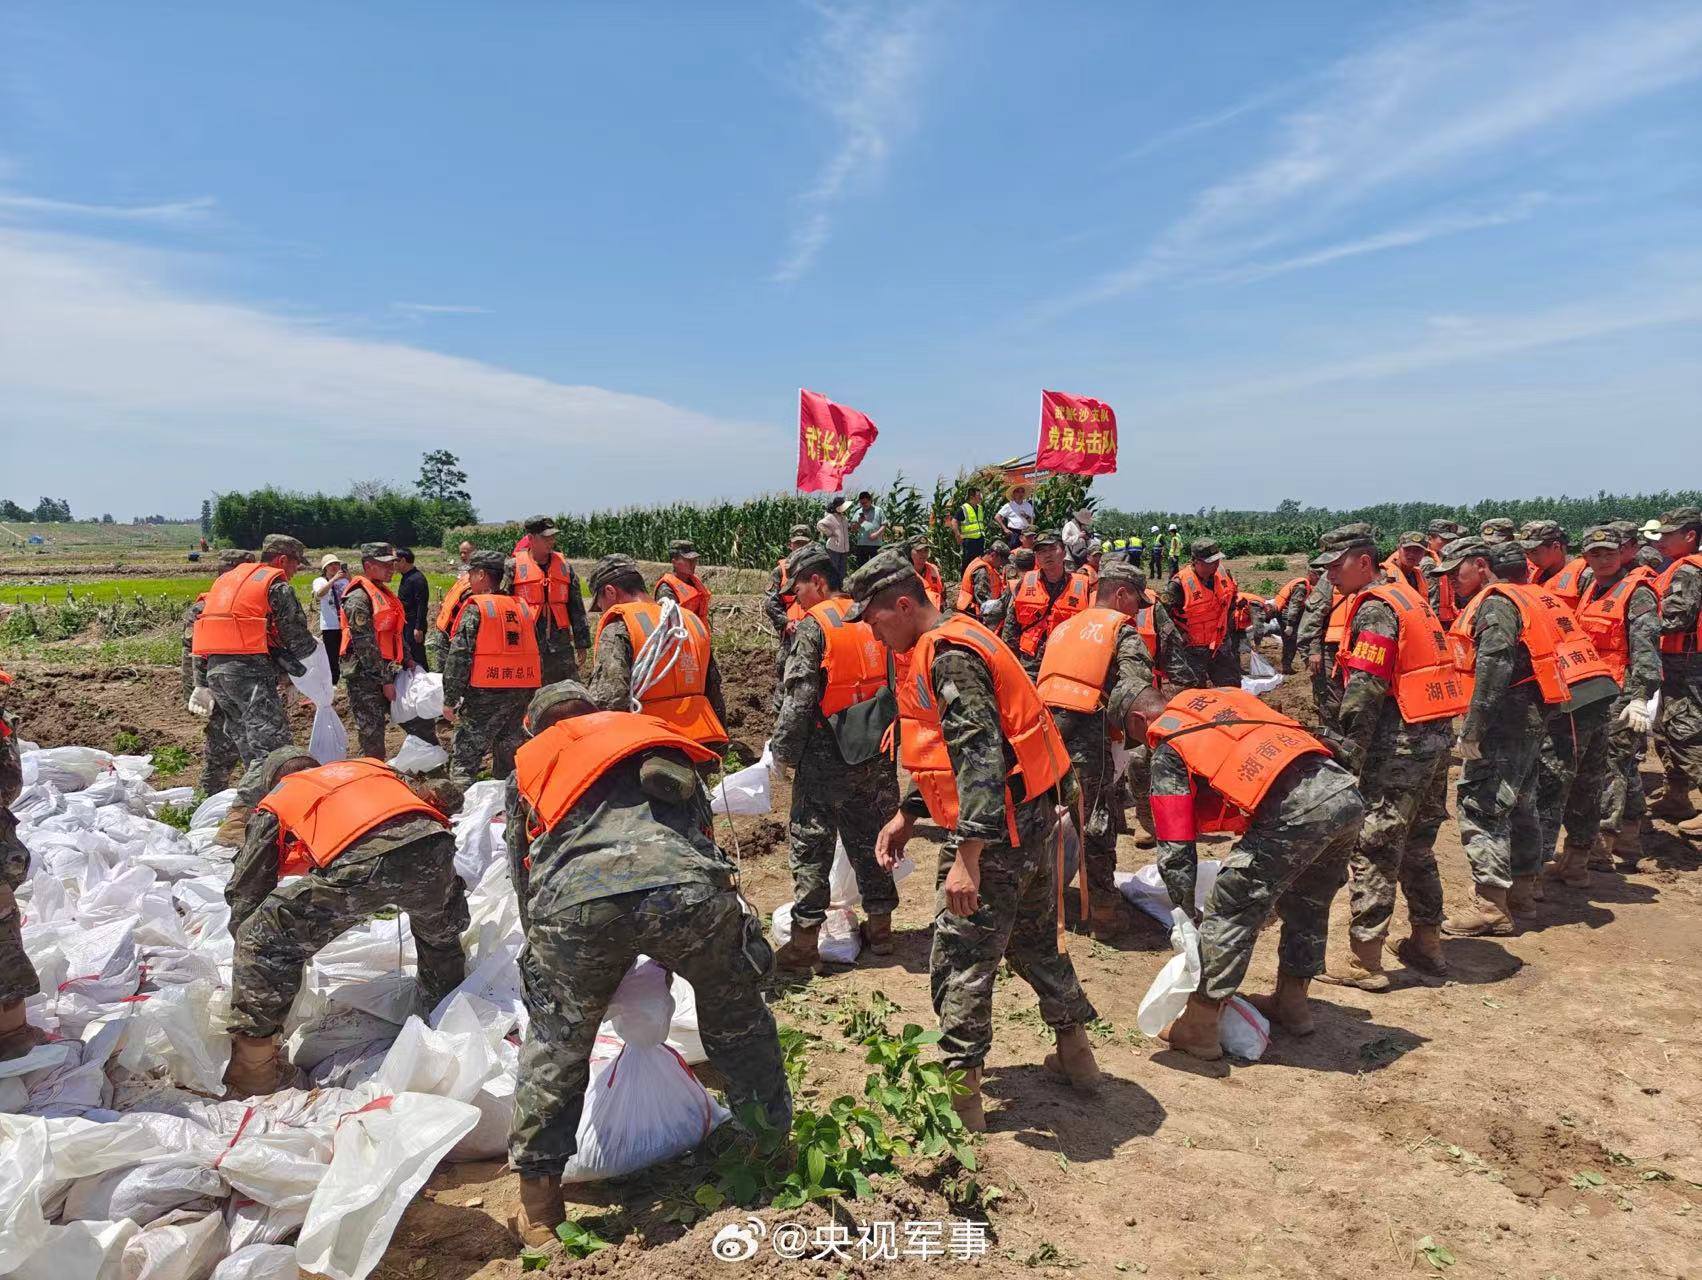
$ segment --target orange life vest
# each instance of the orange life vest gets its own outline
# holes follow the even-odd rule
[[[1454,581],[1450,574],[1438,574],[1435,579],[1438,585],[1438,604],[1435,611],[1439,620],[1445,628],[1450,627],[1459,614]],[[1433,563],[1440,564],[1442,556],[1433,550],[1430,554]]]
[[[1562,599],[1570,609],[1576,610],[1582,594],[1581,575],[1588,566],[1581,556],[1569,561],[1549,580],[1537,584],[1534,579],[1534,570],[1532,584]]]
[[[1063,622],[1054,632],[1042,661],[1036,685],[1042,701],[1050,707],[1080,712],[1094,712],[1102,707],[1104,700],[1104,683],[1113,661],[1121,627],[1134,624],[1134,619],[1117,610],[1096,605]]]
[[[1313,754],[1329,755],[1327,748],[1297,723],[1250,694],[1235,688],[1188,689],[1172,699],[1148,727],[1147,740],[1153,750],[1167,743],[1182,759],[1194,781],[1204,783],[1209,793],[1202,795],[1196,787],[1192,800],[1191,829],[1200,833],[1245,831],[1257,807],[1286,767],[1300,757]],[[1172,807],[1161,802],[1188,798],[1153,796],[1154,816],[1157,827],[1170,827],[1175,814],[1160,812]],[[1167,838],[1163,830],[1155,831],[1161,840]]]
[[[564,629],[570,626],[569,599],[574,588],[573,575],[563,555],[558,551],[551,551],[547,567],[540,567],[528,550],[515,554],[512,580],[513,594],[531,605],[535,612],[542,613],[546,610],[556,630]]]
[[[434,624],[437,631],[452,636],[455,626],[459,619],[461,602],[470,592],[469,575],[462,574],[444,595]]]
[[[362,837],[390,819],[415,812],[447,825],[447,818],[411,790],[389,767],[373,759],[359,758],[331,763],[288,775],[256,807],[273,814],[279,824],[279,876],[303,874],[312,867],[326,867]]]
[[[887,660],[885,648],[867,623],[847,621],[845,617],[852,607],[849,599],[841,597],[819,603],[806,612],[821,627],[826,643],[823,662],[824,686],[819,705],[822,716],[830,717],[852,706],[873,698],[887,683]]]
[[[1013,599],[1012,608],[1020,630],[1019,647],[1024,656],[1031,657],[1038,653],[1045,640],[1058,625],[1087,607],[1091,598],[1086,578],[1079,573],[1068,574],[1064,588],[1055,599],[1049,596],[1038,569],[1025,572]]]
[[[1337,666],[1345,682],[1348,671],[1361,668],[1386,677],[1390,682],[1402,718],[1408,723],[1423,723],[1464,714],[1470,703],[1473,682],[1456,667],[1444,632],[1423,595],[1403,581],[1370,586],[1355,594],[1346,626],[1349,637],[1353,633],[1353,617],[1366,600],[1376,598],[1389,606],[1396,614],[1398,628],[1392,655],[1388,650],[1391,642],[1380,636],[1359,635],[1341,650]]]
[[[670,571],[661,575],[657,582],[657,589],[666,584],[671,589],[681,609],[693,613],[708,627],[710,619],[710,593],[700,580],[695,578],[689,581]]]
[[[900,720],[900,762],[913,779],[933,820],[944,829],[955,829],[959,815],[958,792],[931,683],[931,667],[936,647],[942,642],[955,644],[979,654],[991,673],[1000,720],[1000,735],[1016,760],[1008,777],[1020,779],[1025,799],[1033,799],[1054,788],[1070,769],[1068,752],[1048,710],[1016,658],[992,632],[966,614],[956,614],[924,634],[910,652],[910,669],[897,691]],[[1007,830],[1013,845],[1018,841],[1010,785],[1007,778]]]
[[[1354,603],[1353,595],[1336,592],[1335,598],[1330,608],[1325,631],[1325,644],[1339,647],[1345,641],[1348,619]]]
[[[1570,686],[1592,675],[1612,675],[1570,612],[1550,595],[1552,610],[1543,602],[1541,588],[1499,582],[1488,585],[1475,594],[1447,634],[1457,667],[1469,674],[1475,671],[1476,647],[1471,625],[1482,602],[1492,595],[1501,595],[1513,602],[1521,617],[1520,640],[1529,655],[1535,682],[1546,705],[1561,705],[1570,699]],[[1567,625],[1564,629],[1554,613],[1562,614]]]
[[[936,610],[943,609],[945,600],[943,579],[939,567],[930,560],[924,562],[923,568],[919,573],[926,594],[930,602]]]
[[[1078,571],[1084,576],[1091,591],[1096,588],[1099,578],[1099,569],[1090,562],[1084,562]]]
[[[470,683],[474,688],[538,688],[541,684],[541,663],[535,627],[537,614],[529,604],[510,595],[498,594],[475,594],[467,597],[465,607],[477,609],[481,615],[474,649]]]
[[[1181,628],[1189,647],[1217,649],[1227,637],[1238,593],[1236,583],[1220,565],[1209,587],[1203,582],[1190,563],[1182,568],[1176,576],[1183,590]]]
[[[1682,634],[1662,634],[1660,641],[1661,653],[1677,655],[1702,651],[1702,610],[1699,610],[1697,619],[1690,631]],[[1702,554],[1694,553],[1676,560],[1661,573],[1656,584],[1658,594],[1664,599],[1676,574],[1681,567],[1689,564],[1702,570]]]
[[[560,720],[520,746],[515,753],[515,783],[532,816],[527,833],[533,838],[556,825],[609,769],[640,752],[663,747],[681,752],[695,765],[714,761],[717,754],[651,715],[606,710]]]
[[[1280,613],[1285,610],[1295,591],[1303,585],[1308,585],[1308,580],[1304,575],[1291,580],[1284,585],[1275,599],[1276,610]]]
[[[1415,591],[1424,592],[1425,588],[1420,570],[1416,569],[1408,570],[1401,561],[1399,548],[1379,566],[1383,573],[1393,581],[1403,582]]]
[[[1150,602],[1137,612],[1134,621],[1137,633],[1145,644],[1152,660],[1154,676],[1153,687],[1159,687],[1163,681],[1159,661],[1159,641],[1156,628],[1155,603]]]
[[[793,623],[803,620],[807,612],[789,592],[789,574],[786,567],[788,557],[782,557],[777,564],[779,576],[779,594],[786,605],[786,618]]]
[[[1582,595],[1577,611],[1580,624],[1622,689],[1629,662],[1628,608],[1633,594],[1640,584],[1655,590],[1655,575],[1645,566],[1633,566],[1611,589],[1602,593],[1599,582],[1593,581]]]
[[[375,583],[363,576],[353,576],[344,595],[345,605],[349,591],[364,589],[371,603],[373,629],[380,656],[387,663],[401,663],[404,657],[405,610],[399,598],[385,586]],[[352,650],[353,636],[343,606],[339,604],[339,614],[342,625],[341,654],[346,655]]]
[[[250,655],[267,653],[276,634],[271,618],[268,598],[271,585],[283,578],[282,571],[270,565],[242,564],[219,576],[202,598],[204,602],[202,613],[193,625],[191,646],[194,656]]]
[[[996,590],[996,594],[993,598],[1002,599],[1005,592],[1004,577],[989,555],[983,555],[971,561],[965,568],[960,581],[956,605],[958,611],[972,610],[975,606],[973,587],[973,577],[976,569],[985,569],[990,582]]]
[[[1535,602],[1537,612],[1543,617],[1553,639],[1556,672],[1568,689],[1592,678],[1613,676],[1612,668],[1600,656],[1578,619],[1571,605],[1545,588],[1527,584],[1522,588]]]
[[[701,744],[726,744],[728,737],[706,695],[708,665],[711,657],[711,642],[706,625],[694,614],[681,609],[679,615],[687,635],[671,668],[641,698],[644,712]],[[661,606],[653,601],[630,601],[605,610],[597,624],[596,639],[614,620],[620,620],[626,629],[635,658],[660,621]]]

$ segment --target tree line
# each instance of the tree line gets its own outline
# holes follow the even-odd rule
[[[44,523],[57,523],[70,522],[74,519],[68,500],[51,498],[43,496],[34,509],[24,507],[8,499],[0,499],[0,521]]]

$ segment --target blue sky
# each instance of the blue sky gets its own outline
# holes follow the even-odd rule
[[[1042,386],[1102,397],[1119,411],[1123,468],[1095,488],[1119,506],[1272,506],[1284,497],[1331,504],[1695,485],[1702,449],[1702,8],[1695,4],[1023,4],[925,0],[919,3],[581,4],[10,5],[0,23],[0,427],[11,497],[68,496],[78,513],[193,512],[207,492],[262,483],[341,491],[352,478],[413,478],[423,449],[455,448],[486,517],[783,489],[792,483],[799,384],[864,409],[883,431],[857,478],[928,477],[1033,449]]]

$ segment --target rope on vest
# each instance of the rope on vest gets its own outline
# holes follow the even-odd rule
[[[683,645],[688,637],[677,600],[670,596],[659,602],[660,613],[656,627],[633,657],[630,677],[629,710],[640,713],[643,709],[642,696],[658,684],[676,665]]]

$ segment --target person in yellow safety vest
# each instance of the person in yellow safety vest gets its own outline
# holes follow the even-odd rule
[[[982,491],[979,485],[972,485],[967,492],[965,502],[960,505],[954,516],[952,524],[960,549],[961,562],[966,565],[985,553],[987,544],[988,519],[984,508]]]
[[[1157,525],[1150,527],[1147,543],[1149,581],[1156,582],[1163,576],[1164,562],[1164,540]]]

